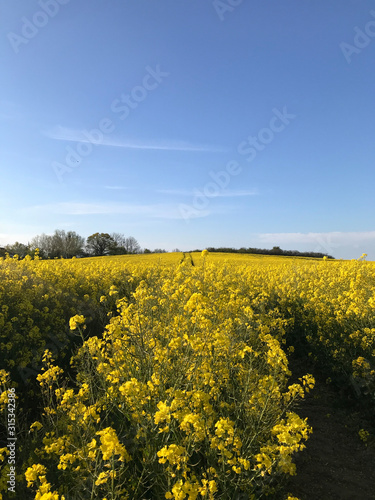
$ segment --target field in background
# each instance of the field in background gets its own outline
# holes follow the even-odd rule
[[[310,360],[338,386],[348,387],[365,406],[375,411],[375,264],[371,262],[224,254],[202,252],[137,255],[49,261],[5,259],[0,261],[0,323],[2,436],[4,444],[0,453],[3,463],[0,490],[8,498],[9,451],[7,447],[7,388],[17,388],[17,498],[57,499],[184,498],[244,499],[275,495],[282,476],[295,473],[294,455],[304,447],[311,431],[307,422],[299,417],[295,406],[314,385],[313,377],[307,373],[293,384],[288,360],[291,355]]]

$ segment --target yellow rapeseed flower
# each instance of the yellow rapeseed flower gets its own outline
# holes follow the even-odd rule
[[[75,330],[77,329],[77,326],[85,323],[85,319],[83,315],[75,315],[75,316],[70,318],[69,322],[70,330],[74,331]]]

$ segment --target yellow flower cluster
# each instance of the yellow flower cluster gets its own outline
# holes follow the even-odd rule
[[[131,458],[123,445],[120,444],[115,430],[109,427],[95,433],[100,436],[101,445],[100,448],[103,456],[103,460],[108,460],[115,455],[120,455],[119,461],[130,461]]]
[[[64,495],[60,496],[57,492],[51,492],[51,484],[47,482],[46,477],[46,469],[43,465],[39,464],[35,464],[28,468],[25,474],[26,479],[28,484],[26,485],[31,486],[38,481],[39,485],[36,493],[35,500],[65,500]]]
[[[69,323],[70,330],[76,330],[78,325],[82,325],[85,323],[85,319],[83,315],[75,315],[74,317],[70,318]]]
[[[0,258],[0,352],[2,361],[0,368],[9,371],[12,379],[26,383],[35,375],[35,369],[41,368],[44,349],[53,347],[63,357],[70,347],[72,333],[67,326],[76,327],[82,325],[82,317],[86,318],[86,335],[98,334],[108,321],[108,315],[116,310],[117,297],[129,296],[136,287],[140,278],[124,265],[124,260],[115,257],[106,261],[100,258],[65,260],[43,260],[27,257],[21,261],[16,258]],[[104,301],[100,304],[100,297],[104,297]]]

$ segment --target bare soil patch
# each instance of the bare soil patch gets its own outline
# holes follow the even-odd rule
[[[301,500],[375,500],[375,446],[371,443],[367,445],[359,438],[358,431],[362,428],[374,432],[375,416],[360,410],[347,395],[340,394],[313,370],[316,380],[316,387],[300,404],[296,411],[303,418],[307,417],[309,423],[313,428],[313,433],[306,444],[306,449],[296,457],[297,475],[291,478],[286,485],[286,490]]]

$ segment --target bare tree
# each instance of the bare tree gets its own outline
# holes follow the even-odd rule
[[[56,230],[52,236],[44,234],[44,233],[33,238],[29,246],[31,251],[35,251],[36,248],[39,248],[39,253],[42,258],[53,258],[57,257],[70,258],[80,254],[83,252],[84,238],[73,231],[66,232],[63,230]]]
[[[125,243],[126,239],[125,235],[121,233],[117,233],[115,232],[110,235],[114,241],[117,247],[125,247]]]
[[[127,252],[132,254],[139,253],[141,250],[141,248],[137,240],[133,237],[129,237],[125,239],[124,246]]]
[[[45,234],[45,233],[40,234],[42,235],[38,235],[32,239],[30,245],[30,250],[32,251],[36,251],[34,250],[39,249],[39,253],[40,257],[45,258],[46,258],[50,257],[52,253],[53,247],[52,241],[53,237]]]
[[[73,231],[68,231],[66,234],[63,230],[62,238],[62,242],[63,258],[71,258],[78,255],[82,254],[85,241],[85,239]]]

